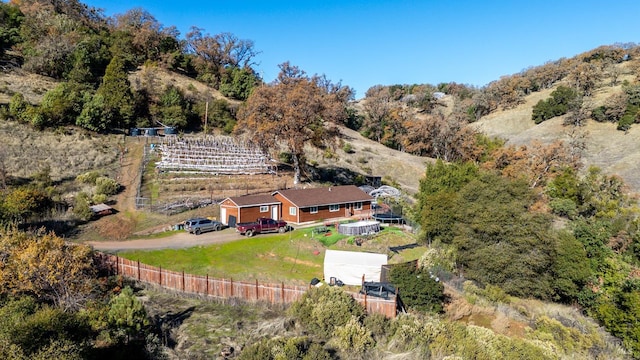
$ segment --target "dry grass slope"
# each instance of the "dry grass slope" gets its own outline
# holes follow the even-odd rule
[[[52,179],[57,180],[73,178],[82,173],[91,170],[104,170],[108,173],[114,173],[117,169],[117,162],[119,155],[118,144],[121,138],[114,136],[97,136],[85,131],[71,128],[57,131],[37,131],[28,126],[8,121],[0,121],[0,158],[4,158],[4,163],[9,174],[16,177],[28,177],[49,167]]]
[[[586,168],[591,165],[599,166],[605,173],[621,176],[633,192],[640,192],[640,125],[633,125],[629,131],[625,132],[616,130],[616,124],[610,123],[600,123],[590,120],[581,129],[586,135],[586,143],[587,147],[582,160]],[[570,127],[563,125],[564,116],[554,118],[537,125],[531,119],[533,106],[539,101],[549,98],[557,86],[552,89],[534,93],[526,97],[524,103],[513,109],[507,110],[500,110],[484,117],[471,126],[490,136],[506,139],[508,144],[524,145],[536,140],[546,144],[558,140],[568,140]],[[589,106],[593,108],[602,104],[607,97],[616,92],[622,91],[621,86],[609,86],[609,79],[604,79],[599,89],[596,90]],[[625,75],[620,80],[633,80],[633,75]]]

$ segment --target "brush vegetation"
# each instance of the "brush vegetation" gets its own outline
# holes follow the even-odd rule
[[[238,358],[471,358],[590,359],[640,358],[640,233],[637,200],[629,190],[640,189],[638,162],[640,123],[640,47],[635,44],[608,45],[506,76],[481,88],[454,83],[374,86],[356,103],[350,88],[284,62],[277,81],[265,85],[255,69],[257,51],[252,42],[228,33],[208,34],[196,27],[182,37],[173,26],[166,27],[141,8],[110,17],[75,0],[55,2],[31,1],[0,3],[0,211],[0,220],[9,230],[2,232],[0,256],[0,355],[4,358],[161,358],[165,356],[208,358],[232,351]],[[422,253],[392,255],[398,262],[420,258],[417,268],[395,279],[408,289],[409,312],[391,320],[365,314],[335,287],[312,290],[289,310],[256,308],[243,304],[218,304],[148,291],[128,290],[121,279],[111,279],[93,270],[88,248],[68,246],[52,232],[24,231],[42,226],[80,238],[93,218],[90,205],[119,198],[125,208],[103,233],[122,240],[136,228],[157,225],[163,216],[135,210],[119,192],[133,189],[139,169],[143,169],[143,192],[156,200],[162,193],[199,191],[212,198],[213,189],[197,181],[155,175],[152,162],[133,169],[123,162],[129,150],[141,155],[143,145],[121,139],[132,127],[152,127],[173,126],[180,132],[245,134],[257,139],[276,158],[285,149],[294,175],[292,181],[362,182],[367,175],[378,175],[405,191],[397,206],[412,224]],[[321,273],[319,252],[326,246],[353,246],[348,239],[327,236],[322,243],[303,232],[251,239],[218,247],[126,254],[168,268],[212,275],[280,281],[307,280]],[[270,135],[279,134],[283,125],[300,130],[287,133],[287,145]],[[382,236],[365,242],[378,252],[388,245]],[[211,121],[200,121],[209,110]]]

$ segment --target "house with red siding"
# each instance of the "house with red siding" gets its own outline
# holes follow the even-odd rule
[[[323,220],[353,217],[369,217],[371,214],[371,204],[374,200],[373,197],[354,185],[348,185],[344,186],[337,186],[317,188],[279,190],[272,193],[273,197],[281,203],[281,210],[280,219],[297,224]]]
[[[252,222],[261,217],[280,219],[281,207],[281,202],[271,195],[245,195],[247,196],[230,197],[223,200],[220,204],[220,218],[222,223],[231,227],[235,227],[236,223],[245,222]]]
[[[316,188],[279,190],[269,195],[250,195],[226,198],[220,204],[220,221],[230,227],[235,227],[236,223],[254,221],[261,216],[296,224],[325,220],[354,217],[367,218],[371,216],[372,203],[375,198],[353,185]]]

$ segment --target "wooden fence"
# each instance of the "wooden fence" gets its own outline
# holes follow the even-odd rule
[[[231,279],[223,279],[211,278],[207,275],[204,276],[172,271],[152,266],[113,255],[96,252],[96,260],[101,263],[101,266],[113,274],[119,275],[147,283],[158,285],[164,288],[187,293],[223,298],[237,298],[250,302],[265,302],[273,304],[290,304],[302,298],[309,287],[285,285],[284,283],[276,284],[263,284],[258,281],[252,282],[235,281]],[[380,313],[391,319],[396,316],[396,299],[387,300],[356,293],[350,293],[356,301],[363,305],[368,313]]]

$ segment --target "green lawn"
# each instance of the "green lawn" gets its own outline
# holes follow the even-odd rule
[[[334,232],[330,235],[312,233],[312,228],[295,230],[287,234],[263,235],[219,245],[201,246],[183,249],[168,249],[162,250],[122,252],[117,255],[133,260],[138,260],[142,263],[161,267],[165,269],[215,277],[247,281],[258,279],[267,282],[278,282],[306,284],[314,277],[322,279],[325,247],[324,243],[336,244],[329,247],[333,249],[360,251],[381,251],[386,245],[374,250],[348,244],[354,242],[350,238]],[[409,243],[415,241],[395,229],[385,229],[376,237],[369,240],[371,244],[392,241]]]

